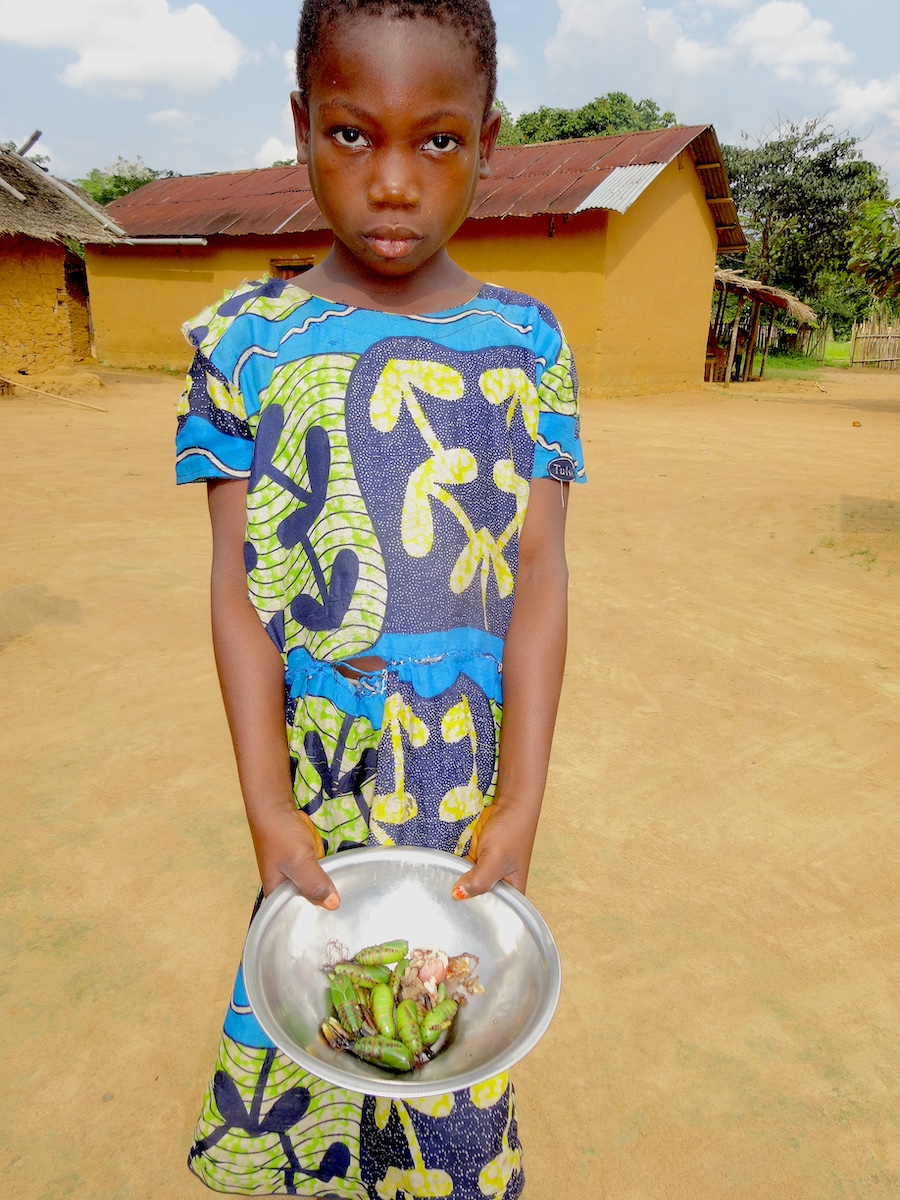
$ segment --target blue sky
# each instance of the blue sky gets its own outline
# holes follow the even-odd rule
[[[713,123],[723,143],[768,134],[782,118],[798,120],[825,114],[835,127],[864,138],[864,153],[888,172],[894,195],[900,194],[900,10],[893,0],[655,0],[494,0],[500,44],[500,95],[514,112],[545,105],[576,106],[613,89],[653,99],[684,123]],[[291,0],[209,0],[208,4],[161,0],[0,0],[0,139],[21,142],[37,127],[43,131],[40,149],[51,156],[51,170],[65,178],[75,178],[122,155],[185,174],[263,165],[292,153],[286,104],[298,4]]]

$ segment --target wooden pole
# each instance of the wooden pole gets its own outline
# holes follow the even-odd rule
[[[23,384],[17,380],[0,379],[0,382],[6,383],[12,388],[22,388],[28,391],[69,404],[99,412],[108,412],[107,409],[82,402],[63,396],[38,389],[28,385]]]
[[[732,371],[735,357],[738,333],[740,315],[746,297],[740,296],[738,302],[734,320],[725,373],[724,385],[726,388],[730,386]]]
[[[723,288],[720,293],[717,308],[714,329],[717,343],[718,343],[723,319],[725,304],[727,297],[727,291]]]
[[[762,380],[764,373],[768,353],[773,332],[775,319],[775,308],[772,308],[763,351],[763,356],[760,369],[759,379]]]
[[[750,330],[742,375],[743,381],[748,381],[752,375],[752,367],[756,351],[756,344],[761,306],[761,301],[757,299],[753,303],[753,307],[750,325]]]

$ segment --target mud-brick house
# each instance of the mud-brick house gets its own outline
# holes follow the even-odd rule
[[[555,310],[573,347],[585,395],[690,387],[703,381],[716,253],[745,249],[717,138],[712,126],[696,126],[498,149],[491,176],[480,184],[471,214],[450,244],[451,254],[466,270],[490,282],[536,295]],[[108,213],[129,232],[128,244],[88,246],[87,257],[98,356],[113,365],[184,367],[190,354],[179,333],[181,323],[247,277],[299,275],[327,252],[332,240],[310,191],[306,170],[298,166],[158,180],[113,203]]]
[[[114,223],[86,197],[44,172],[38,165],[19,155],[0,152],[0,377],[65,370],[92,357],[87,277],[83,259],[68,245],[89,239],[96,245],[117,241]]]

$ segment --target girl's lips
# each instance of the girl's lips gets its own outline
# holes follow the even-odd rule
[[[404,257],[418,244],[421,239],[419,235],[407,230],[383,230],[379,229],[363,235],[365,239],[379,256],[386,259],[396,259]]]

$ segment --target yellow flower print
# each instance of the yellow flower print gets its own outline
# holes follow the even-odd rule
[[[372,828],[381,841],[385,832],[375,826],[402,824],[414,818],[418,811],[416,797],[405,788],[405,762],[404,733],[411,747],[419,748],[425,745],[429,736],[429,729],[415,714],[399,693],[394,693],[385,702],[384,717],[390,738],[394,767],[394,790],[386,794],[375,794],[371,811]]]
[[[479,1109],[486,1109],[492,1107],[502,1099],[509,1084],[509,1074],[505,1072],[471,1087],[469,1092],[472,1103]]]
[[[431,396],[449,401],[461,399],[464,392],[464,382],[459,372],[443,364],[433,362],[393,360],[387,362],[372,393],[370,404],[370,417],[373,427],[381,432],[390,432],[398,420],[404,404],[408,407],[417,427],[425,434],[425,427],[434,443],[426,437],[433,450],[439,446],[422,411],[413,387]]]
[[[493,405],[507,404],[506,418],[508,428],[511,424],[516,408],[520,407],[526,430],[533,441],[537,438],[539,412],[539,399],[536,389],[523,370],[519,368],[504,368],[492,368],[482,374],[480,380],[481,389],[486,399]]]
[[[412,472],[407,484],[401,519],[401,535],[405,549],[412,557],[423,557],[431,551],[435,539],[430,499],[444,500],[443,485],[468,483],[477,477],[477,464],[473,455],[465,448],[441,449]]]
[[[376,1186],[376,1193],[383,1200],[395,1200],[399,1194],[412,1200],[430,1200],[451,1195],[453,1190],[453,1180],[444,1170],[427,1168],[407,1106],[404,1102],[378,1100],[376,1104],[375,1118],[379,1128],[385,1128],[392,1107],[396,1113],[404,1132],[413,1166],[407,1169],[392,1166],[388,1168],[384,1177]]]
[[[443,796],[438,813],[442,820],[454,822],[479,814],[484,806],[484,796],[478,786],[475,758],[477,745],[477,735],[467,695],[463,694],[462,698],[444,714],[441,724],[442,737],[445,743],[453,744],[468,738],[470,743],[473,761],[472,774],[468,783],[451,789]]]

